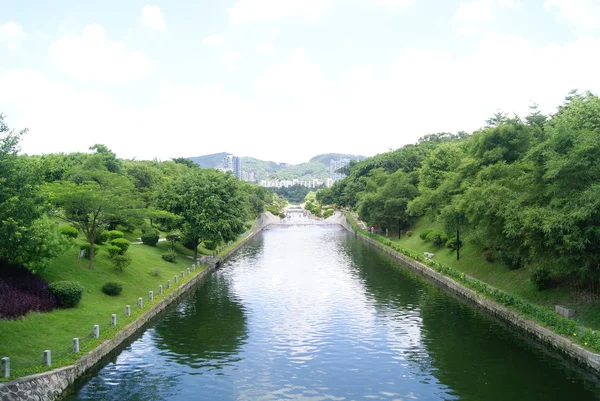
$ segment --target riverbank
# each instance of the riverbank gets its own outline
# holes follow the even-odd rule
[[[556,313],[541,306],[530,303],[521,298],[498,289],[465,274],[456,269],[426,258],[421,254],[405,249],[383,236],[372,234],[358,226],[357,219],[348,213],[347,218],[348,223],[356,234],[368,242],[376,246],[411,268],[434,279],[435,281],[469,299],[508,322],[534,335],[539,339],[596,371],[600,373],[600,335],[588,328],[578,326],[574,320],[565,318]]]
[[[125,341],[165,308],[186,293],[207,274],[242,245],[267,226],[280,220],[268,212],[260,216],[249,231],[220,252],[216,258],[211,258],[207,267],[199,264],[189,266],[189,261],[181,261],[186,267],[176,264],[178,270],[174,270],[170,285],[162,282],[163,294],[156,288],[153,292],[153,300],[148,299],[149,291],[139,294],[142,299],[142,307],[136,307],[139,297],[131,302],[131,315],[121,319],[117,318],[117,326],[111,326],[110,316],[107,316],[105,330],[101,327],[99,339],[88,334],[84,339],[79,354],[74,354],[69,344],[63,355],[51,368],[36,362],[36,369],[47,372],[15,379],[16,375],[11,375],[9,382],[0,383],[0,399],[28,400],[35,396],[42,400],[53,400],[75,380],[89,370],[105,356]],[[23,345],[23,341],[12,341],[1,345],[6,346],[18,344]],[[22,330],[22,335],[32,335],[36,332]],[[62,325],[58,324],[51,329],[60,331]],[[142,250],[155,248],[138,245]],[[29,369],[18,373],[31,374]],[[20,321],[4,321],[17,323],[27,319],[30,315]],[[44,336],[38,335],[36,339],[43,340]],[[76,308],[71,310],[71,312],[80,308],[81,304]],[[48,314],[31,314],[42,316],[51,314]],[[1,329],[0,333],[8,333]]]

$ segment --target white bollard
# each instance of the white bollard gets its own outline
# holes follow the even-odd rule
[[[73,338],[73,353],[79,353],[80,348],[79,345],[79,338]]]
[[[181,271],[180,274],[181,278],[185,277],[184,276],[184,271]]]
[[[44,361],[44,365],[47,366],[51,366],[51,351],[49,350],[45,350],[44,353],[44,358],[43,356]]]
[[[171,286],[171,281],[169,280],[167,280],[167,288],[169,289]]]
[[[125,310],[126,316],[129,316],[127,317],[131,316],[131,309],[130,305],[126,305]]]
[[[192,271],[195,271],[196,269],[196,264],[192,265]]]
[[[187,268],[187,274],[189,277],[190,273],[190,268]]]
[[[154,294],[153,291],[149,291],[149,294],[148,295],[149,301],[153,301]]]
[[[2,364],[1,368],[2,372],[2,377],[4,377],[5,378],[10,376],[10,358],[8,357],[3,357],[2,360]]]
[[[138,299],[138,307],[141,308],[143,307],[143,299],[144,298],[140,297]]]
[[[112,326],[116,326],[117,324],[117,316],[116,314],[112,314],[111,317],[111,324]]]
[[[177,284],[178,280],[178,276],[176,274],[174,277],[174,284]]]
[[[159,295],[163,295],[163,286],[161,285],[158,286],[159,291]]]
[[[100,333],[99,326],[100,325],[94,325],[93,332],[93,334],[95,338],[99,338]]]

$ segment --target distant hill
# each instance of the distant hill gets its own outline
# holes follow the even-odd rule
[[[277,163],[270,161],[265,161],[250,157],[242,157],[242,169],[247,172],[254,171],[256,181],[267,180],[290,180],[295,179],[306,180],[319,179],[324,180],[329,177],[329,165],[331,159],[338,160],[342,159],[363,160],[365,156],[343,154],[331,153],[314,156],[309,162],[296,165],[288,165]],[[223,157],[232,154],[225,152],[213,154],[187,158],[204,168],[210,168],[221,167]]]
[[[222,152],[218,153],[200,156],[187,158],[200,166],[200,167],[205,168],[213,168],[222,166],[222,159],[226,156],[230,155],[231,153]]]

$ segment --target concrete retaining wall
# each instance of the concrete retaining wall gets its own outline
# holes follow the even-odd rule
[[[163,299],[154,305],[136,320],[117,333],[116,337],[106,341],[78,360],[75,364],[39,374],[16,379],[9,382],[0,383],[0,401],[54,401],[79,378],[96,366],[102,359],[126,341],[159,313],[203,282],[210,273],[215,270],[219,263],[227,258],[240,247],[269,225],[280,222],[279,218],[267,212],[260,216],[255,223],[251,234],[245,238],[220,258],[216,259],[189,281],[176,288]]]
[[[509,323],[525,331],[542,342],[551,346],[563,354],[592,369],[597,373],[600,373],[600,355],[589,351],[571,341],[532,321],[526,319],[519,314],[480,295],[474,291],[439,273],[427,266],[407,257],[358,232],[359,237],[368,243],[378,248],[410,268],[431,279],[440,285],[449,289],[463,297],[475,303],[482,308]]]

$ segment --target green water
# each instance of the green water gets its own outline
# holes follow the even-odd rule
[[[600,400],[600,393],[595,376],[573,364],[556,357],[544,347],[398,266],[389,258],[341,230],[322,227],[288,227],[264,232],[239,251],[198,290],[166,314],[80,388],[69,400],[339,400],[578,400]]]

